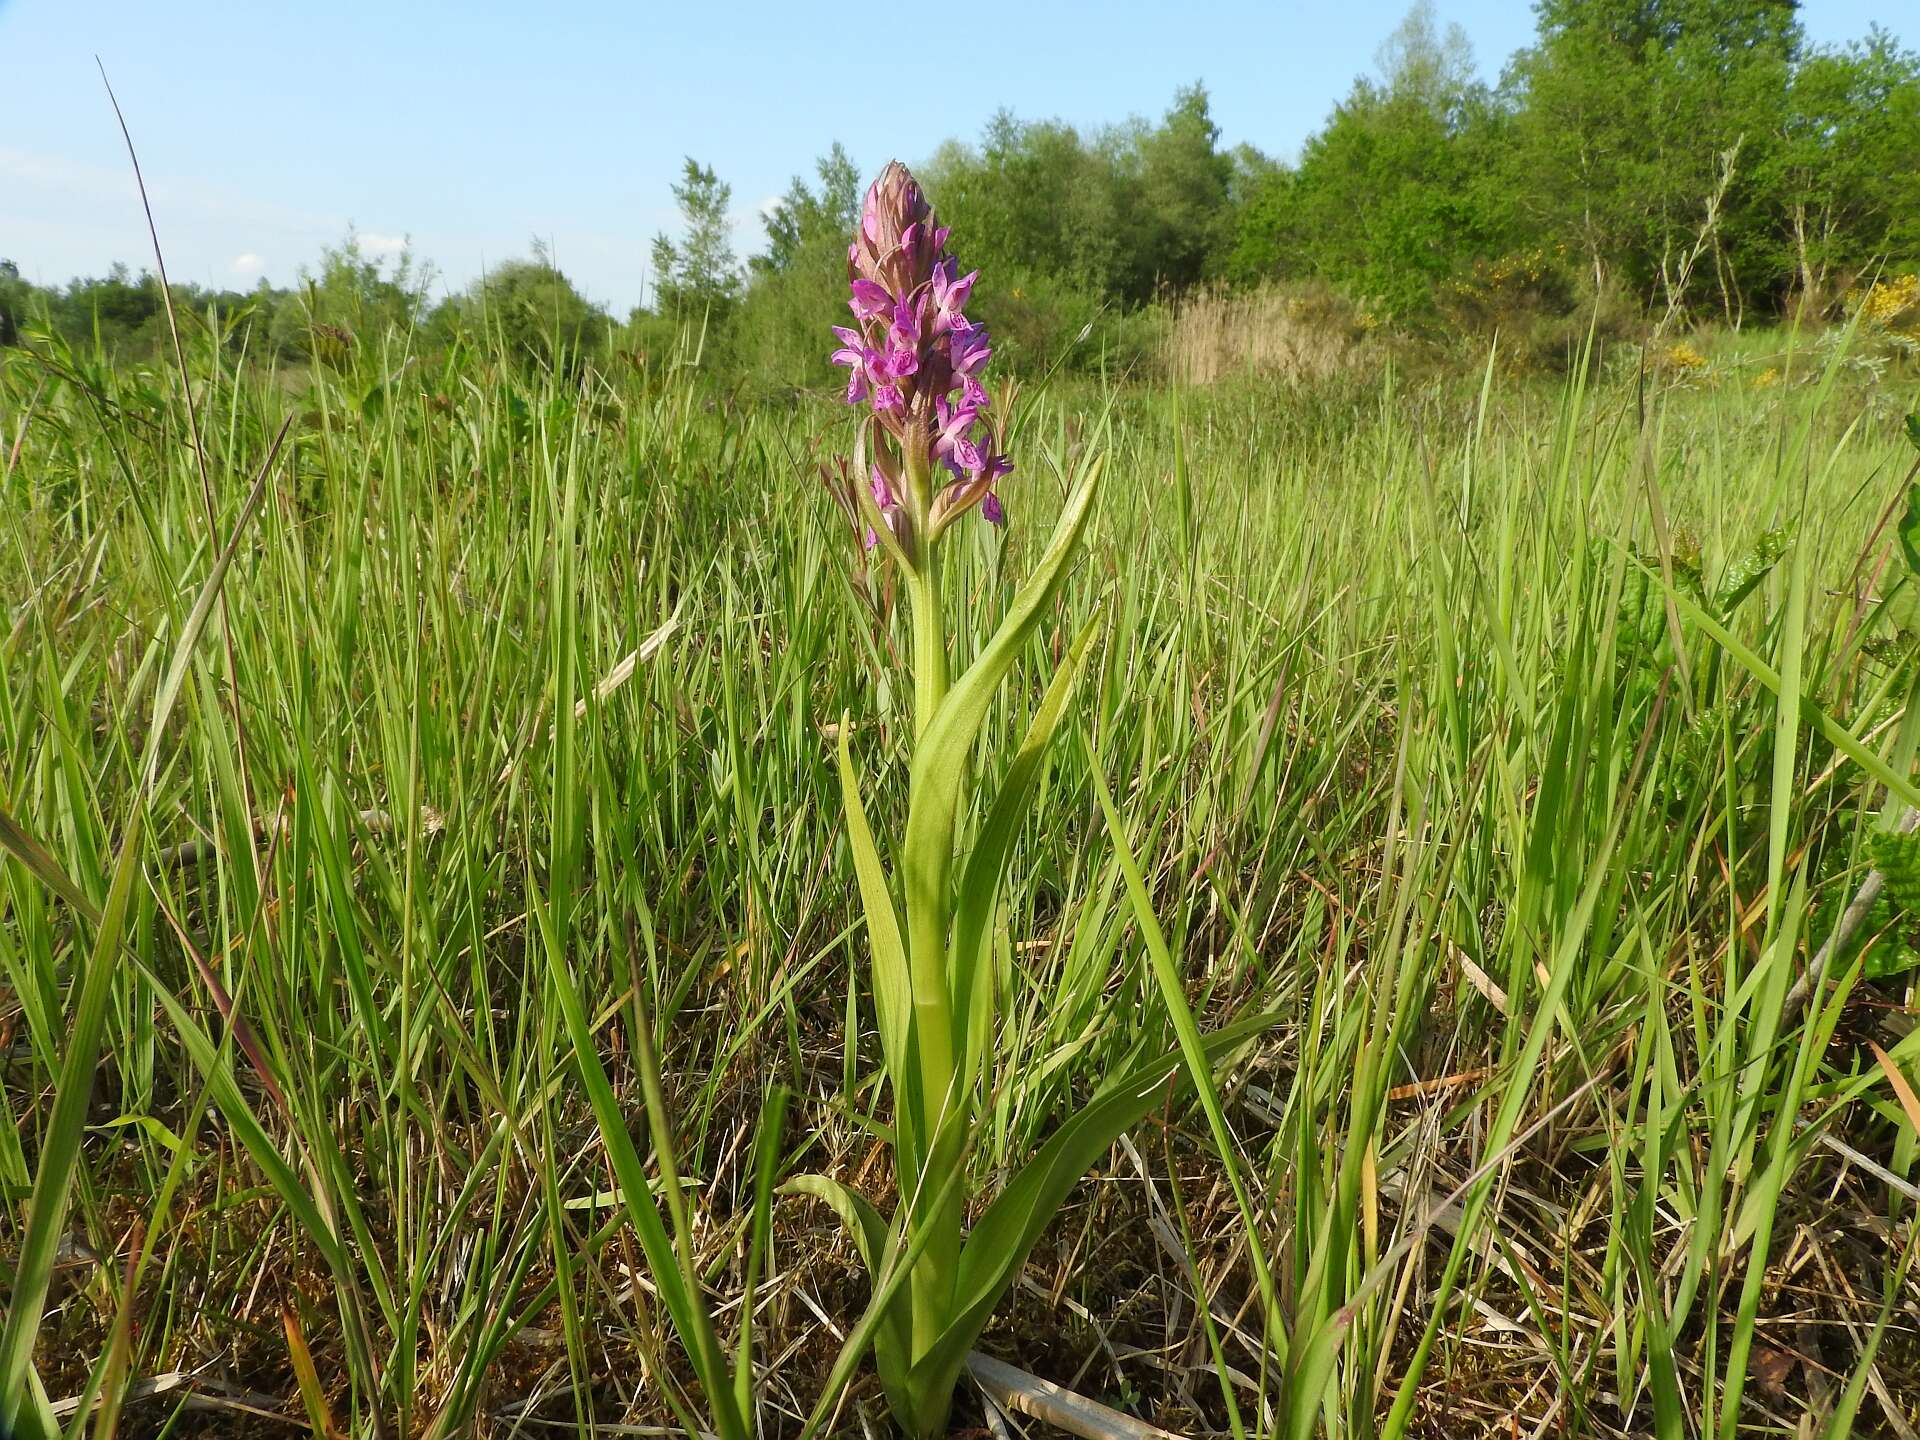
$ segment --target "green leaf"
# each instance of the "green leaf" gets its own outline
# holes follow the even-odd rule
[[[824,1175],[810,1173],[789,1178],[780,1187],[781,1193],[806,1196],[820,1200],[829,1205],[845,1226],[870,1274],[876,1274],[889,1246],[888,1224],[870,1201],[843,1183]]]
[[[799,1439],[811,1440],[831,1418],[839,1396],[868,1345],[874,1345],[879,1360],[879,1331],[889,1323],[897,1307],[903,1311],[910,1305],[907,1284],[935,1232],[932,1226],[924,1226],[902,1246],[900,1231],[889,1228],[888,1248],[873,1279],[873,1293],[867,1310],[844,1342]],[[891,1372],[885,1362],[880,1364],[882,1382],[903,1426],[917,1412],[903,1372]],[[929,1208],[936,1211],[957,1198],[965,1178],[965,1152],[955,1158]]]
[[[954,1010],[963,1032],[958,1050],[964,1056],[958,1090],[968,1092],[992,1029],[991,965],[986,964],[993,918],[1009,852],[1031,807],[1036,785],[1068,701],[1075,690],[1098,625],[1098,616],[1088,621],[1056,673],[1003,780],[964,870],[956,906],[952,950]]]
[[[905,850],[905,870],[908,912],[945,914],[945,885],[953,840],[953,827],[967,757],[994,695],[1023,646],[1062,587],[1086,527],[1105,463],[1104,453],[1091,460],[1061,516],[1048,547],[991,640],[942,701],[915,749]]]
[[[837,1214],[851,1237],[872,1280],[877,1284],[897,1246],[899,1236],[869,1200],[841,1182],[817,1173],[790,1178],[781,1188],[784,1193],[808,1196],[825,1202]],[[877,1315],[873,1338],[876,1366],[890,1395],[898,1394],[906,1378],[910,1353],[910,1298],[902,1292]]]
[[[1186,999],[1179,970],[1175,965],[1099,764],[1089,743],[1087,759],[1095,789],[1149,955],[1152,970],[1159,987],[1242,1218],[1249,1255],[1269,1322],[1277,1326],[1281,1320],[1278,1296],[1258,1231],[1257,1218],[1236,1159],[1236,1146],[1225,1120],[1224,1110],[1212,1077],[1199,1028]]]
[[[1861,769],[1904,802],[1920,807],[1920,789],[1912,780],[1895,772],[1889,763],[1802,693],[1798,702],[1805,718],[1828,742],[1859,765]],[[1677,606],[1755,679],[1778,696],[1782,686],[1782,676],[1690,597],[1676,588],[1668,590]]]
[[[972,1346],[1034,1246],[1070,1192],[1123,1132],[1163,1101],[1186,1068],[1182,1053],[1171,1054],[1145,1065],[1105,1089],[1061,1126],[985,1211],[969,1235],[960,1258],[954,1319],[914,1365],[910,1385],[919,1396],[949,1393]],[[1262,1014],[1227,1025],[1204,1039],[1201,1052],[1212,1067],[1279,1020],[1279,1015]]]
[[[624,1112],[594,1048],[592,1030],[562,944],[554,933],[548,910],[536,892],[529,891],[529,908],[537,925],[583,1087],[592,1108],[629,1217],[646,1257],[653,1283],[705,1393],[710,1416],[721,1440],[749,1440],[749,1432],[735,1400],[735,1386],[703,1297],[690,1288],[651,1191],[643,1162],[627,1129]]]
[[[1898,527],[1902,550],[1910,572],[1920,576],[1920,481],[1909,486],[1906,508]]]
[[[1722,616],[1726,616],[1757,587],[1785,553],[1791,538],[1790,532],[1782,527],[1765,532],[1747,552],[1726,571],[1713,598],[1713,609]],[[1910,504],[1909,521],[1914,517]]]
[[[200,635],[216,603],[225,578],[250,523],[262,504],[268,479],[291,421],[291,416],[282,425],[231,530],[229,537],[206,579],[178,639],[171,662],[155,698],[150,720],[142,769],[143,784],[150,789],[157,772],[162,741]]]
[[[755,1177],[748,1258],[743,1282],[739,1329],[734,1375],[736,1388],[735,1403],[744,1421],[752,1415],[752,1338],[756,1288],[771,1236],[771,1201],[781,1154],[781,1139],[790,1094],[784,1086],[775,1086],[759,1121],[755,1150]]]
[[[1920,449],[1920,412],[1908,414],[1905,418],[1904,427],[1906,436],[1916,449]]]
[[[100,909],[68,875],[60,864],[40,841],[21,826],[4,808],[0,806],[0,847],[13,854],[42,884],[64,899],[85,918],[97,924],[101,917]]]
[[[913,1085],[915,1071],[908,1054],[912,1007],[910,974],[897,910],[864,808],[849,752],[850,716],[843,711],[839,728],[838,766],[849,841],[867,923],[874,1004],[886,1066],[896,1088],[896,1114],[906,1154],[917,1157],[917,1098],[898,1092]]]

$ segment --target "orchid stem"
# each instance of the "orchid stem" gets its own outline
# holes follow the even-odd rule
[[[911,583],[911,601],[914,631],[915,731],[916,742],[923,737],[949,687],[949,667],[940,592],[941,585],[937,551],[931,544],[924,548]]]

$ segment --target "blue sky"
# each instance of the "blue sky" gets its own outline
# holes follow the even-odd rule
[[[287,284],[352,222],[374,252],[411,242],[456,289],[488,265],[526,253],[536,234],[589,295],[622,313],[642,295],[649,238],[675,222],[669,188],[686,154],[713,165],[734,188],[737,251],[760,245],[759,207],[837,138],[869,174],[895,154],[912,164],[949,136],[972,138],[999,107],[1088,126],[1163,111],[1178,85],[1204,80],[1225,139],[1291,157],[1404,14],[1408,0],[1061,3],[989,0],[947,7],[754,3],[512,5],[431,0],[344,0],[325,6],[180,0],[0,0],[0,252],[42,283],[103,271],[117,258],[139,265],[149,250],[123,147],[93,60],[98,54],[128,116],[174,278],[243,288],[262,275]],[[1531,6],[1499,0],[1435,0],[1440,21],[1462,24],[1488,77],[1532,34]],[[1802,18],[1816,41],[1861,37],[1874,20],[1899,27],[1890,0],[1808,0]],[[934,17],[923,49],[890,51],[881,37],[915,13]]]

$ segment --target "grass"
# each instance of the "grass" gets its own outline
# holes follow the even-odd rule
[[[1541,384],[1037,393],[1023,403],[1008,532],[970,525],[947,551],[946,596],[964,660],[994,632],[1111,400],[1108,479],[1084,563],[988,715],[976,766],[1002,773],[1083,619],[1103,607],[1077,704],[1017,846],[994,953],[1001,1033],[985,1057],[978,1189],[1031,1155],[1099,1075],[1266,1009],[1283,1017],[1224,1083],[1134,1129],[1053,1225],[983,1343],[1016,1364],[1189,1434],[1908,1433],[1920,1411],[1911,949],[1902,818],[1920,742],[1913,589],[1897,535],[1910,465],[1892,389],[1814,349],[1779,387],[1644,383],[1628,369]],[[322,1435],[543,1435],[605,1425],[699,1426],[708,1402],[667,1321],[689,1287],[706,1292],[715,1375],[752,1347],[744,1424],[797,1435],[867,1297],[850,1245],[824,1206],[772,1187],[815,1171],[876,1197],[889,1186],[857,888],[835,766],[842,711],[876,833],[898,833],[912,720],[906,617],[814,474],[849,428],[828,404],[741,404],[682,374],[533,375],[494,356],[411,357],[399,341],[295,380],[188,345],[200,458],[178,378],[67,352],[5,355],[0,722],[0,1165],[8,1375],[29,1357],[47,1397],[105,1397],[59,1416],[72,1434],[228,1433],[270,1411]],[[1868,926],[1827,955],[1821,944],[1875,863],[1891,878]],[[882,1421],[867,1366],[839,1403],[837,1431]],[[595,685],[652,636],[625,684]]]

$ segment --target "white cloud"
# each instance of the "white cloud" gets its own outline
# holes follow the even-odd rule
[[[398,256],[408,248],[409,240],[405,235],[397,235],[374,231],[356,232],[361,251],[371,256]]]
[[[763,199],[758,206],[758,212],[763,218],[770,219],[783,201],[781,196],[771,195]]]
[[[231,269],[238,274],[245,276],[256,276],[264,272],[265,262],[262,256],[252,252],[245,252],[232,259]]]

